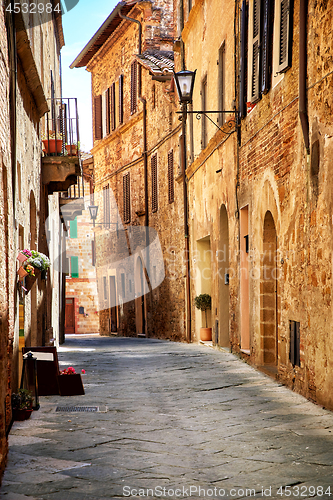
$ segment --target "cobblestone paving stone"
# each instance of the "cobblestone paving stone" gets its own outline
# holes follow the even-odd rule
[[[69,336],[59,350],[60,369],[73,365],[77,372],[86,369],[83,379],[86,395],[73,397],[41,397],[41,409],[27,421],[14,423],[9,439],[10,449],[8,464],[2,483],[0,498],[6,500],[95,500],[121,498],[182,498],[201,499],[242,498],[301,499],[318,498],[329,499],[333,494],[333,413],[317,406],[244,363],[232,354],[200,345],[189,345],[149,339],[99,337],[95,336]],[[99,406],[100,412],[68,413],[56,412],[56,406]]]

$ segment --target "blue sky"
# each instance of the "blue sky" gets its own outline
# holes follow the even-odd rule
[[[88,151],[92,148],[92,127],[91,104],[91,75],[83,68],[69,70],[69,66],[105,20],[118,2],[117,0],[100,0],[96,1],[88,0],[80,0],[76,6],[68,12],[64,14],[62,19],[65,41],[65,47],[61,50],[62,58],[63,90],[63,97],[78,97],[78,102],[81,150]]]

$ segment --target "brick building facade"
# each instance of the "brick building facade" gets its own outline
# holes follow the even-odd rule
[[[59,192],[65,191],[69,184],[76,183],[79,172],[79,158],[64,159],[66,136],[63,119],[63,105],[60,101],[61,96],[60,51],[64,44],[60,12],[24,13],[9,13],[11,4],[3,3],[0,10],[0,200],[0,242],[2,250],[0,258],[1,275],[0,280],[0,396],[1,400],[0,425],[0,476],[5,464],[7,455],[7,435],[11,426],[11,394],[19,388],[22,365],[22,347],[52,345],[59,345],[63,337],[63,320],[65,281],[62,271],[62,256],[65,250],[63,223],[60,212],[61,202]],[[20,265],[17,259],[19,251],[25,249],[35,250],[49,256],[51,264],[47,274],[40,273],[30,287],[26,278],[19,280],[17,272]],[[50,136],[56,126],[61,135],[62,151],[56,158],[49,148],[50,144],[42,144],[43,134]]]
[[[228,1],[216,6],[213,2],[201,0],[194,2],[175,2],[175,8],[180,38],[176,66],[179,71],[182,62],[191,70],[197,69],[192,110],[232,110],[235,105],[236,114],[227,115],[236,118],[234,133],[226,137],[207,121],[198,123],[188,114],[187,145],[191,265],[192,339],[198,339],[202,318],[192,303],[199,291],[212,295],[210,323],[213,328],[213,343],[222,347],[229,347],[247,360],[306,396],[333,409],[332,395],[329,388],[332,383],[331,286],[332,221],[329,162],[332,152],[332,62],[330,52],[332,33],[332,6],[330,2],[287,2],[278,0],[265,2],[238,1],[232,10]],[[217,8],[222,15],[216,17]]]
[[[101,334],[146,335],[180,340],[184,339],[184,273],[175,272],[175,257],[184,250],[182,182],[179,173],[179,144],[180,126],[175,113],[174,93],[171,84],[173,64],[173,20],[171,3],[158,1],[130,4],[120,2],[70,67],[86,67],[92,74],[94,154],[94,191],[95,203],[99,208],[95,232]]]

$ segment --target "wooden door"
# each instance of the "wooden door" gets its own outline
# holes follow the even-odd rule
[[[74,298],[66,298],[65,315],[65,334],[75,333],[75,315],[74,302]]]

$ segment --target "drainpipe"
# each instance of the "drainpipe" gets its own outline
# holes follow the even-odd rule
[[[132,18],[129,17],[123,14],[122,13],[120,9],[119,12],[119,17],[121,18],[129,21],[138,24],[138,31],[139,29],[138,36],[139,37],[138,44],[138,54],[141,55],[142,49],[142,26],[141,22],[136,19]],[[141,64],[139,68],[138,79],[138,89],[139,97],[141,94]]]
[[[12,172],[12,185],[13,207],[13,213],[14,227],[16,230],[16,224],[15,219],[16,213],[15,209],[16,203],[16,173],[17,153],[16,149],[17,137],[17,108],[16,104],[17,98],[17,61],[16,38],[16,32],[14,8],[14,4],[15,0],[11,0],[11,16],[9,20],[8,40],[9,48],[10,74],[10,124],[11,146]]]
[[[308,0],[300,0],[300,10],[299,33],[299,114],[304,140],[304,144],[308,155],[309,153],[309,126],[307,110],[307,90],[306,86],[307,68],[307,35],[306,31],[307,25]]]

